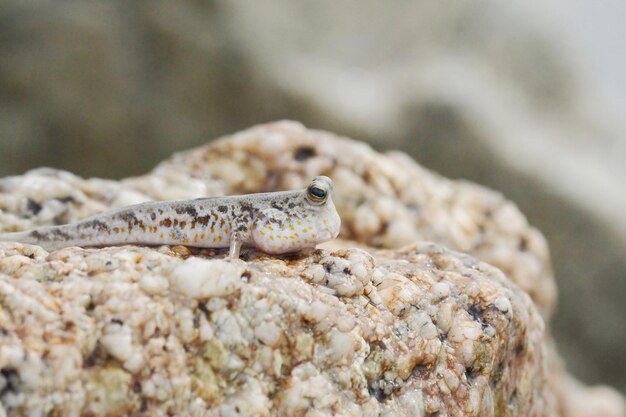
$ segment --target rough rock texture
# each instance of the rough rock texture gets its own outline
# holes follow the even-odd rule
[[[600,93],[603,84],[612,93],[624,90],[624,2],[587,0],[564,7],[556,2],[449,1],[444,3],[425,0],[405,2],[360,1],[359,7],[331,0],[305,1],[267,0],[262,3],[239,0],[204,2],[189,0],[77,2],[2,0],[0,20],[0,176],[19,173],[40,166],[58,166],[85,176],[139,176],[175,150],[187,148],[252,124],[286,117],[361,139],[379,148],[402,149],[426,166],[452,178],[466,178],[504,192],[549,239],[556,276],[562,280],[558,313],[552,325],[571,368],[587,381],[608,381],[626,392],[625,328],[620,318],[626,315],[622,294],[626,292],[626,128],[625,119]],[[600,86],[584,74],[584,68],[599,68]],[[582,36],[567,37],[568,30]]]
[[[379,155],[365,145],[322,132],[310,131],[296,123],[282,122],[254,128],[195,150],[176,155],[145,176],[117,182],[81,179],[65,172],[44,169],[0,180],[0,230],[19,230],[37,225],[73,221],[103,210],[151,199],[184,198],[300,187],[315,174],[331,175],[336,183],[336,202],[344,221],[342,239],[310,254],[280,259],[245,250],[242,261],[227,261],[224,251],[134,247],[90,249],[69,248],[49,254],[34,245],[0,244],[0,409],[9,415],[241,415],[319,416],[323,415],[448,416],[624,415],[623,398],[606,388],[591,390],[577,384],[562,370],[544,326],[556,298],[545,242],[510,202],[493,192],[471,184],[446,180],[422,169],[402,154]],[[414,241],[430,239],[474,256],[452,252],[437,245]],[[511,277],[482,261],[495,263]]]
[[[0,265],[1,328],[0,365],[2,372],[0,401],[8,415],[118,415],[141,410],[146,415],[282,415],[286,416],[357,415],[458,415],[539,416],[553,413],[555,404],[545,380],[545,346],[542,320],[527,295],[511,284],[499,270],[469,257],[445,251],[434,245],[414,245],[399,251],[371,255],[359,249],[320,251],[308,256],[286,260],[252,256],[245,261],[223,261],[207,252],[131,247],[90,250],[71,248],[50,254],[33,246],[2,245]]]

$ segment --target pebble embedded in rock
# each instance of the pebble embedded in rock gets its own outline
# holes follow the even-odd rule
[[[199,299],[227,295],[233,293],[242,285],[241,278],[243,271],[242,267],[226,261],[218,260],[211,260],[196,258],[190,258],[174,269],[171,278],[172,289],[180,293],[190,297]]]

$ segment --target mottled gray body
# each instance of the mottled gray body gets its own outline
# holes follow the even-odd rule
[[[265,252],[274,254],[294,252],[334,238],[339,232],[340,220],[331,198],[332,182],[328,177],[316,177],[308,188],[304,190],[197,199],[185,201],[170,201],[145,203],[110,212],[100,214],[73,224],[45,227],[25,232],[0,234],[0,241],[14,241],[39,245],[48,250],[54,250],[69,246],[104,246],[125,244],[166,245],[184,245],[209,248],[230,247],[230,255],[237,258],[241,246],[254,246]],[[311,194],[312,189],[326,191],[323,201]]]

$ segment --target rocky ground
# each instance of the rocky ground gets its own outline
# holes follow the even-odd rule
[[[626,191],[626,117],[602,93],[608,93],[626,103],[624,3],[619,0],[502,2],[495,0],[476,2],[452,1],[441,4],[428,1],[396,2],[361,1],[359,7],[330,0],[307,1],[265,0],[262,5],[244,0],[201,2],[190,0],[79,2],[3,0],[0,15],[0,176],[18,174],[42,165],[63,168],[84,177],[101,176],[118,178],[142,174],[176,151],[205,143],[210,139],[259,123],[286,118],[363,140],[380,149],[401,149],[425,166],[451,178],[464,178],[503,192],[547,238],[561,295],[551,327],[572,372],[588,383],[606,382],[626,393],[626,362],[622,346],[626,345],[625,306],[622,294],[626,292]]]
[[[324,415],[447,416],[624,416],[624,399],[609,387],[585,388],[565,373],[550,334],[549,323],[557,297],[546,242],[512,203],[499,194],[470,183],[445,179],[422,168],[402,153],[378,154],[363,143],[306,128],[290,121],[259,126],[168,159],[146,175],[117,182],[97,179],[85,180],[66,172],[44,169],[0,180],[0,230],[9,231],[74,221],[106,209],[153,199],[185,198],[300,188],[318,173],[332,177],[336,185],[335,201],[343,221],[341,237],[313,252],[284,258],[269,257],[251,250],[244,251],[241,260],[225,260],[226,252],[175,247],[69,248],[49,253],[36,246],[7,243],[0,244],[0,412],[9,415],[67,415],[320,416]]]

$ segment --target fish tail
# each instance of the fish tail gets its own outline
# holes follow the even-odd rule
[[[12,232],[8,233],[0,233],[0,242],[15,242],[29,244],[35,244],[38,242],[31,236],[30,236],[29,232]]]
[[[48,251],[63,248],[64,246],[68,246],[67,243],[54,239],[45,239],[41,237],[46,233],[53,229],[53,227],[44,227],[42,228],[36,229],[29,231],[22,232],[0,233],[0,242],[15,242],[23,244],[28,244],[37,245]]]

